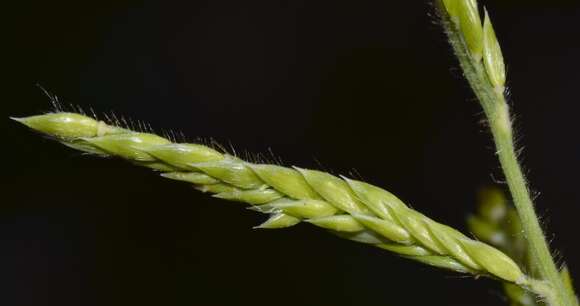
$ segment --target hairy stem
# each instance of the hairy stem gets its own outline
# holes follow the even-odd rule
[[[496,147],[499,160],[512,196],[514,204],[521,219],[523,232],[527,240],[529,252],[541,279],[545,281],[545,286],[531,286],[531,290],[540,295],[552,306],[567,306],[578,305],[574,292],[565,286],[550,251],[538,219],[525,179],[518,161],[514,145],[512,128],[508,105],[505,99],[503,87],[493,86],[482,62],[474,58],[470,52],[461,33],[454,23],[446,19],[446,15],[442,14],[444,27],[467,80],[481,104],[487,117]]]

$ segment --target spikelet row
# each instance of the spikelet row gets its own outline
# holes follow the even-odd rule
[[[492,276],[513,283],[524,284],[528,280],[516,263],[503,253],[490,245],[471,239],[452,228],[436,222],[407,206],[395,196],[380,188],[363,182],[318,171],[298,168],[289,168],[276,165],[250,163],[200,144],[176,143],[155,134],[136,132],[105,123],[77,113],[58,112],[24,118],[15,119],[28,127],[51,136],[68,146],[82,151],[100,155],[121,157],[136,164],[158,170],[164,177],[193,184],[201,191],[212,193],[215,197],[249,204],[252,210],[271,215],[259,228],[280,228],[292,226],[303,221],[326,229],[344,238],[372,245],[430,265],[467,273]]]

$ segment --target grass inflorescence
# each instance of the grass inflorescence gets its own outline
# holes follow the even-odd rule
[[[513,283],[526,283],[526,277],[515,262],[502,252],[488,244],[469,238],[451,227],[441,224],[410,208],[390,192],[364,182],[344,177],[339,177],[320,171],[269,164],[252,163],[201,144],[179,143],[152,133],[139,132],[106,123],[78,113],[57,112],[23,118],[14,118],[19,122],[35,130],[51,136],[65,145],[84,152],[104,156],[115,156],[161,172],[163,177],[192,184],[200,191],[211,193],[214,197],[249,204],[251,209],[270,216],[259,228],[268,229],[289,227],[303,221],[328,230],[343,238],[372,245],[427,264],[460,272],[491,276]]]

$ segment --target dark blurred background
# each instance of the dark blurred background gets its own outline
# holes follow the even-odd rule
[[[87,157],[43,138],[8,120],[7,116],[24,116],[52,110],[48,100],[34,84],[39,83],[60,97],[62,102],[150,122],[154,128],[180,131],[192,138],[213,138],[242,152],[273,152],[288,165],[325,169],[337,174],[353,174],[389,190],[433,218],[465,231],[465,216],[474,210],[476,190],[502,178],[479,107],[459,72],[428,1],[234,1],[17,1],[4,10],[8,33],[3,42],[5,86],[2,99],[3,170],[0,215],[0,305],[24,305],[425,305],[502,305],[501,289],[497,283],[433,269],[367,246],[342,240],[305,224],[285,230],[251,230],[265,218],[232,203],[214,199],[178,182],[163,180],[150,171],[120,161]],[[502,1],[482,1],[488,7],[507,60],[520,141],[532,188],[538,192],[537,204],[555,249],[566,258],[573,274],[580,276],[578,233],[580,150],[577,95],[580,76],[580,1]]]

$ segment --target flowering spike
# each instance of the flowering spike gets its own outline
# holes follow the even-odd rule
[[[302,221],[324,228],[343,238],[376,246],[399,254],[404,257],[435,266],[468,273],[490,275],[512,282],[528,279],[506,255],[483,243],[472,240],[451,228],[436,222],[405,205],[402,201],[390,193],[376,186],[346,178],[341,178],[319,171],[270,165],[249,163],[198,144],[176,144],[154,134],[133,132],[112,126],[103,126],[100,130],[116,131],[112,134],[102,135],[94,127],[79,133],[78,122],[83,122],[83,115],[74,115],[79,120],[68,122],[49,120],[43,115],[36,119],[43,125],[27,124],[32,128],[49,134],[68,146],[88,152],[116,156],[127,159],[136,164],[164,172],[163,177],[191,183],[200,191],[212,193],[215,197],[246,203],[253,206],[253,210],[271,215],[269,219],[256,228],[282,228],[292,226]]]

